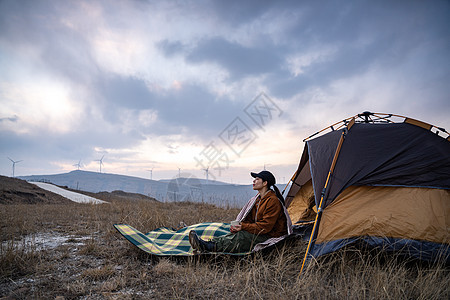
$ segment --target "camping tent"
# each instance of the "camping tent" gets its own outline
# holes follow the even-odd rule
[[[450,241],[449,229],[450,221],[450,137],[445,129],[436,127],[423,122],[401,116],[365,112],[337,123],[307,138],[297,171],[292,178],[292,184],[286,196],[286,204],[293,222],[299,224],[309,221],[314,223],[308,246],[307,254],[317,257],[337,250],[348,244],[361,242],[390,251],[399,251],[423,260],[435,260],[443,256],[448,264],[450,257],[449,245]]]

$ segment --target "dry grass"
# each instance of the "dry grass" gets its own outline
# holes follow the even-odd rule
[[[160,259],[152,257],[139,250],[117,233],[112,225],[116,223],[126,223],[144,232],[162,226],[177,227],[180,221],[190,224],[208,221],[230,221],[237,213],[238,209],[221,209],[207,204],[177,203],[166,204],[148,201],[131,201],[121,200],[102,205],[66,204],[0,205],[0,238],[4,242],[0,248],[0,298],[25,299],[31,298],[46,299],[60,297],[67,299],[165,299],[375,299],[449,299],[450,272],[443,264],[427,265],[408,262],[398,258],[357,251],[343,251],[318,261],[312,261],[299,279],[298,272],[305,249],[305,242],[299,241],[266,254],[243,257],[212,257],[200,259]],[[20,237],[44,232],[66,236],[63,244],[51,249],[39,249],[35,247],[23,247]]]

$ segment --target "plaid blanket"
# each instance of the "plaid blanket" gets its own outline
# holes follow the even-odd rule
[[[230,232],[230,223],[210,223],[197,224],[185,227],[177,231],[171,228],[166,227],[162,227],[145,234],[126,224],[115,224],[114,227],[128,240],[142,250],[153,255],[162,256],[189,256],[194,255],[193,250],[189,242],[189,232],[194,229],[202,240],[209,240],[214,237],[222,236]],[[287,230],[288,234],[277,238],[271,238],[262,243],[257,244],[251,252],[241,253],[225,253],[231,255],[246,255],[252,252],[259,251],[275,244],[287,238],[292,232],[292,223],[285,207],[283,205],[285,214],[287,221]],[[242,221],[251,210],[258,196],[257,194],[255,197],[251,198],[241,210],[236,219],[238,221]]]
[[[145,234],[126,224],[115,224],[114,226],[123,236],[140,249],[150,254],[160,256],[189,256],[194,255],[193,250],[190,244],[188,235],[191,230],[195,230],[200,238],[205,240],[209,240],[214,237],[224,235],[229,233],[230,225],[229,223],[213,223],[202,223],[189,226],[176,231],[174,229],[166,227],[162,227]],[[230,253],[232,255],[245,255],[250,253]]]

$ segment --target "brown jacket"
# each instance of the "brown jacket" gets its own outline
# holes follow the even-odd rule
[[[263,198],[259,196],[251,210],[242,222],[241,229],[253,234],[266,234],[272,237],[278,237],[287,234],[287,223],[282,204],[276,196],[275,191],[269,190]]]

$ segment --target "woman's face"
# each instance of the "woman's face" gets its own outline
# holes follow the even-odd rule
[[[253,184],[253,190],[260,190],[265,186],[267,185],[267,182],[263,181],[261,178],[257,177],[255,179],[254,177]]]

